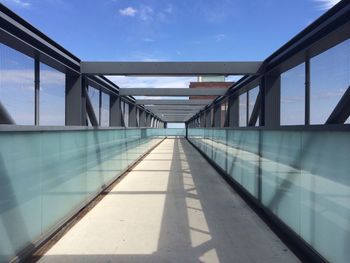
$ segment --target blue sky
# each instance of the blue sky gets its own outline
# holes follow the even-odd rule
[[[109,61],[244,61],[263,60],[338,2],[338,0],[230,0],[179,0],[175,1],[155,0],[104,0],[98,1],[84,0],[2,0],[4,4],[37,28],[82,60]],[[319,73],[328,68],[329,61],[334,61],[334,67],[341,76],[332,75],[332,80],[340,84],[330,90],[329,84],[326,90],[322,88],[327,80],[321,77],[313,82],[320,87],[315,92],[317,100],[314,106],[317,110],[324,109],[324,114],[314,114],[322,117],[322,123],[344,92],[344,88],[349,81],[348,71],[349,65],[348,57],[342,56],[350,47],[350,41],[347,41],[337,52],[323,55],[320,66],[315,66]],[[196,77],[133,77],[111,76],[110,79],[123,88],[132,87],[177,87],[187,88],[190,81],[196,81]],[[292,93],[281,101],[298,100],[301,104],[304,98],[295,93],[295,82],[285,83]],[[288,117],[294,115],[296,104],[285,104]],[[330,76],[326,74],[316,74],[325,77]],[[340,68],[339,61],[343,62]]]
[[[101,0],[97,1],[85,0],[6,0],[2,2],[22,17],[77,56],[83,60],[155,61],[164,60],[178,61],[243,60],[263,60],[274,51],[326,11],[331,6],[338,1],[332,0],[232,0],[179,0],[175,1],[155,0]]]

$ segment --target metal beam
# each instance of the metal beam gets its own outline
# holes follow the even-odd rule
[[[223,96],[227,92],[227,88],[217,88],[213,87],[209,88],[195,88],[197,89],[191,88],[155,88],[149,87],[151,88],[121,88],[119,91],[119,95],[124,96]]]
[[[0,100],[0,124],[16,124],[14,120],[6,109],[2,104]]]
[[[259,92],[255,103],[253,109],[251,116],[248,122],[248,126],[256,126],[256,124],[260,114],[261,102],[261,93]]]
[[[195,76],[200,75],[257,75],[262,62],[257,62],[252,62],[81,62],[81,71],[83,74],[102,75],[124,75],[128,76],[133,75],[174,76],[186,76],[191,75]]]
[[[349,86],[332,112],[326,122],[326,124],[344,124],[350,114],[350,86]]]
[[[278,127],[280,124],[280,92],[281,78],[279,72],[271,72],[265,76],[264,83],[264,94],[260,94],[264,100],[263,104],[264,103],[263,107],[264,111],[262,113],[264,117],[264,127]]]
[[[214,113],[213,123],[213,127],[221,127],[221,104],[218,104],[214,106],[214,110],[213,115]]]
[[[156,114],[160,114],[173,113],[181,113],[194,114],[198,112],[199,111],[198,109],[190,110],[180,110],[182,109],[173,110],[169,109],[171,110],[153,110],[152,112]]]
[[[146,109],[154,111],[155,110],[176,110],[180,109],[187,110],[200,110],[204,107],[200,105],[146,105],[145,107]]]
[[[92,126],[96,127],[99,126],[98,120],[95,113],[90,99],[88,95],[86,95],[86,109],[87,115],[88,115]]]
[[[137,114],[137,110],[136,105],[130,104],[129,104],[129,127],[138,127],[136,115]]]
[[[65,124],[71,126],[73,125],[82,126],[86,125],[86,110],[84,106],[85,101],[84,90],[83,80],[81,75],[70,74],[66,74],[66,92],[65,101],[66,105],[65,110]],[[39,92],[40,87],[38,87]]]
[[[122,127],[123,125],[123,115],[121,109],[121,101],[120,97],[113,94],[114,95],[110,95],[110,126],[113,127]]]
[[[200,99],[192,100],[157,100],[146,99],[142,100],[136,100],[136,104],[141,105],[206,105],[211,103],[213,101],[211,100],[198,100]]]
[[[170,118],[165,121],[169,123],[170,122],[185,122],[189,119],[175,119],[171,118],[170,120]]]
[[[192,115],[186,114],[167,114],[162,116],[163,118],[172,117],[182,117],[180,118],[187,117],[192,117]]]
[[[198,112],[198,109],[191,110],[189,109],[182,110],[180,109],[172,109],[174,110],[170,109],[169,110],[163,109],[165,110],[152,110],[152,112],[157,113],[194,113]]]

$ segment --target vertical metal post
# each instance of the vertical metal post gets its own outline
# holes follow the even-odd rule
[[[205,127],[207,128],[211,127],[211,110],[209,109],[207,109],[205,113],[205,119],[206,119],[205,123]]]
[[[307,57],[305,63],[305,125],[310,125],[310,58]]]
[[[1,99],[0,102],[0,124],[15,124],[15,122],[9,113],[6,109],[4,105],[1,103]]]
[[[202,112],[200,114],[200,127],[205,127],[205,114],[206,113]]]
[[[239,99],[238,95],[233,95],[228,98],[228,117],[229,119],[228,123],[229,127],[238,127],[239,125]]]
[[[68,72],[66,75],[66,79],[65,86],[66,84],[65,93],[65,124],[71,126],[85,126],[87,121],[86,116],[86,90],[84,86],[84,83],[82,75]]]
[[[265,126],[265,77],[263,76],[260,80],[259,90],[260,98],[260,111],[259,122],[259,126]]]
[[[249,122],[249,91],[247,91],[246,94],[246,126],[248,126]]]
[[[122,120],[121,101],[120,97],[114,94],[111,94],[110,97],[110,126],[113,127],[122,127],[123,125]]]
[[[35,58],[34,63],[35,63],[34,68],[34,85],[35,89],[34,106],[34,121],[35,125],[39,125],[39,120],[40,114],[39,116],[40,106],[40,62],[39,58]]]
[[[264,98],[264,123],[266,127],[278,127],[280,124],[280,73],[278,72],[273,72],[266,75],[265,78],[264,85],[265,83],[264,90],[264,96],[261,98]]]
[[[129,127],[137,127],[136,110],[136,105],[132,104],[129,104]]]
[[[146,113],[145,111],[140,109],[139,112],[139,127],[146,127]]]
[[[221,127],[221,104],[218,104],[214,106],[214,117],[213,115],[214,119],[213,122],[214,122],[213,126],[216,127]]]
[[[98,89],[99,93],[99,108],[98,119],[99,117],[98,122],[99,126],[101,126],[102,108],[102,92],[100,88]]]

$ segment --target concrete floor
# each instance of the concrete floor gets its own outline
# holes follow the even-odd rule
[[[142,263],[169,262],[277,262],[298,262],[298,260],[276,236],[223,180],[217,173],[185,139],[166,139],[140,163],[99,203],[41,258],[40,262],[138,262]]]

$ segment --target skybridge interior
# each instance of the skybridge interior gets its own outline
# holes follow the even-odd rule
[[[270,262],[350,262],[350,16],[350,1],[342,0],[263,61],[155,62],[83,61],[0,3],[0,262]],[[112,76],[137,77],[193,77],[198,88],[160,87],[125,87]],[[222,78],[220,82],[201,82],[196,79],[211,79]],[[225,79],[231,81],[226,89],[220,86]]]

